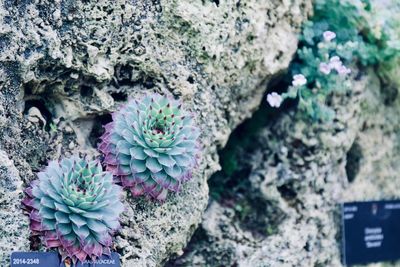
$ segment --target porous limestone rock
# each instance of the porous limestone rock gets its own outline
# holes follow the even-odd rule
[[[377,77],[373,78],[371,84],[365,94],[367,101],[364,102],[362,107],[363,121],[362,125],[352,146],[347,155],[347,172],[350,183],[343,197],[345,201],[360,201],[364,200],[397,199],[400,197],[400,180],[398,175],[400,172],[400,166],[398,163],[400,160],[400,104],[399,89],[386,84],[381,85]]]
[[[172,95],[183,99],[187,108],[194,112],[202,132],[203,157],[192,181],[184,185],[181,194],[169,197],[164,205],[126,196],[127,210],[123,217],[121,230],[116,239],[116,249],[121,255],[123,266],[161,266],[172,254],[180,254],[200,220],[208,201],[207,178],[219,168],[216,150],[224,145],[232,129],[251,114],[261,101],[266,84],[270,78],[287,67],[297,45],[296,36],[300,26],[311,10],[311,0],[274,1],[242,0],[238,1],[170,0],[161,1],[125,0],[84,1],[66,0],[48,1],[44,0],[18,1],[4,0],[0,7],[0,146],[13,161],[25,185],[35,177],[35,173],[49,161],[73,154],[87,154],[98,157],[95,147],[102,132],[101,126],[110,121],[110,113],[129,98],[151,91]],[[19,215],[15,225],[21,225],[25,218]],[[0,255],[5,255],[13,248],[9,247]],[[4,228],[0,226],[0,236],[4,235]]]
[[[9,159],[6,153],[2,150],[0,150],[0,230],[0,266],[8,266],[7,261],[10,256],[11,251],[25,251],[29,249],[29,226],[28,219],[24,217],[20,208],[20,202],[23,197],[23,183],[19,173],[15,167],[13,161]]]
[[[399,171],[400,117],[400,100],[397,89],[382,85],[372,71],[356,82],[350,94],[333,96],[331,106],[335,108],[336,117],[331,124],[313,124],[291,111],[274,118],[272,122],[257,134],[250,149],[242,151],[237,171],[229,178],[219,177],[222,184],[212,183],[223,188],[229,193],[212,200],[203,217],[202,224],[189,244],[183,256],[171,262],[168,266],[244,266],[260,267],[269,266],[341,266],[341,243],[340,202],[349,201],[391,199],[400,197]]]

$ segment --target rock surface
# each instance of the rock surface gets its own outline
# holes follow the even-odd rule
[[[170,198],[162,205],[126,196],[127,211],[123,218],[123,228],[116,238],[116,250],[121,254],[123,266],[161,266],[172,254],[180,254],[200,220],[208,201],[207,178],[219,168],[216,150],[224,145],[232,129],[251,114],[261,101],[265,86],[270,78],[286,68],[296,48],[298,29],[311,9],[310,0],[272,2],[244,0],[234,2],[220,1],[179,1],[175,0],[157,1],[74,1],[70,0],[49,2],[42,0],[17,2],[5,0],[0,8],[1,25],[0,36],[0,147],[4,161],[0,165],[20,173],[13,178],[26,184],[35,178],[35,173],[46,165],[48,160],[75,154],[98,155],[95,148],[102,131],[101,126],[110,120],[110,113],[129,98],[150,91],[172,94],[183,99],[187,108],[195,112],[202,134],[203,155],[201,165],[190,182],[184,186],[183,192]],[[2,200],[6,200],[2,209],[16,211],[15,225],[5,225],[6,221],[0,220],[0,262],[4,263],[10,250],[27,248],[27,235],[26,218],[17,212],[21,191],[10,191],[2,186]],[[4,231],[21,232],[19,239],[14,239],[15,245],[10,246]]]
[[[23,216],[20,207],[20,202],[23,197],[23,193],[22,189],[23,183],[18,171],[12,162],[4,151],[0,150],[0,219],[1,223],[0,240],[0,266],[8,266],[6,259],[9,257],[9,251],[23,251],[29,249],[29,226],[28,219]]]
[[[332,103],[337,115],[332,124],[323,126],[307,122],[298,114],[282,114],[260,131],[254,139],[251,149],[242,151],[237,171],[228,178],[225,173],[211,179],[220,179],[213,185],[225,188],[226,192],[211,201],[203,217],[203,221],[183,256],[171,262],[168,266],[335,266],[341,266],[339,202],[348,201],[355,201],[400,198],[398,173],[400,168],[397,163],[399,159],[399,122],[400,102],[395,91],[380,83],[378,78],[372,72],[355,84],[351,94],[334,97]]]

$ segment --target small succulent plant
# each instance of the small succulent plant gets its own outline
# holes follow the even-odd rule
[[[158,94],[150,94],[143,97],[140,101],[134,100],[130,101],[113,115],[113,121],[105,126],[105,132],[101,139],[102,141],[99,145],[99,150],[105,155],[104,160],[107,170],[111,171],[123,186],[130,189],[133,196],[146,195],[161,201],[165,200],[169,191],[178,192],[181,184],[191,178],[193,169],[197,163],[199,148],[197,141],[199,134],[199,129],[194,125],[193,116],[182,110],[180,102],[170,97],[162,96]]]
[[[120,195],[122,191],[120,186],[113,184],[112,173],[104,172],[100,163],[95,161],[88,161],[75,157],[64,159],[59,162],[52,161],[44,171],[38,173],[38,179],[33,181],[30,187],[26,189],[26,197],[22,202],[24,209],[29,216],[32,235],[41,236],[43,242],[47,248],[57,248],[63,259],[70,258],[73,262],[82,261],[89,258],[94,259],[104,254],[109,255],[112,242],[112,234],[120,228],[119,217],[124,208],[120,200]]]

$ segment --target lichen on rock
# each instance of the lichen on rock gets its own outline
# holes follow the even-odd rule
[[[230,174],[225,171],[211,178],[212,189],[214,196],[203,217],[202,223],[189,244],[184,255],[170,262],[168,266],[214,266],[222,262],[224,266],[342,266],[340,208],[340,203],[351,201],[394,199],[399,197],[397,173],[398,149],[398,114],[399,110],[398,97],[388,98],[391,92],[387,85],[381,83],[373,71],[369,70],[359,74],[351,93],[333,95],[330,103],[336,114],[334,121],[329,124],[321,124],[313,123],[300,114],[293,111],[276,117],[262,127],[260,131],[253,136],[251,147],[242,146],[239,151],[236,171]],[[225,188],[222,194],[218,187]]]
[[[4,0],[0,8],[1,23],[0,42],[0,103],[4,112],[0,112],[0,145],[19,171],[25,186],[48,161],[81,153],[97,156],[96,146],[102,133],[101,126],[111,121],[110,113],[129,98],[136,98],[146,92],[169,93],[182,100],[196,115],[202,134],[203,156],[193,177],[179,194],[170,198],[161,206],[140,200],[126,199],[127,210],[122,219],[122,228],[116,239],[116,249],[121,255],[123,266],[161,266],[171,255],[180,254],[200,221],[208,200],[207,178],[219,168],[217,150],[224,146],[231,131],[254,111],[261,101],[266,84],[273,76],[286,69],[296,48],[298,29],[311,10],[311,0],[286,1],[274,3],[251,0],[233,2],[213,1],[124,1],[55,1],[51,4],[47,1],[16,3]]]

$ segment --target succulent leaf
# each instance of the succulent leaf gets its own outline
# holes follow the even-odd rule
[[[88,161],[76,157],[64,159],[59,162],[50,162],[47,168],[38,174],[39,179],[32,182],[30,187],[26,189],[26,197],[22,202],[24,209],[29,216],[32,234],[41,236],[44,244],[49,248],[57,248],[64,259],[70,257],[74,263],[78,260],[83,261],[89,258],[94,259],[103,254],[110,254],[111,236],[120,227],[119,216],[123,210],[123,206],[120,200],[121,190],[120,186],[113,184],[112,174],[108,172],[103,172],[100,164],[95,161]]]
[[[194,124],[193,117],[183,110],[180,102],[170,97],[162,96],[158,94],[152,94],[143,97],[140,101],[136,100],[131,100],[118,111],[113,114],[113,121],[105,126],[105,132],[102,137],[98,148],[104,155],[104,164],[107,170],[111,172],[124,187],[129,188],[133,196],[146,195],[161,201],[165,200],[169,191],[179,192],[181,184],[190,178],[199,158],[199,146],[197,141],[200,131]]]

